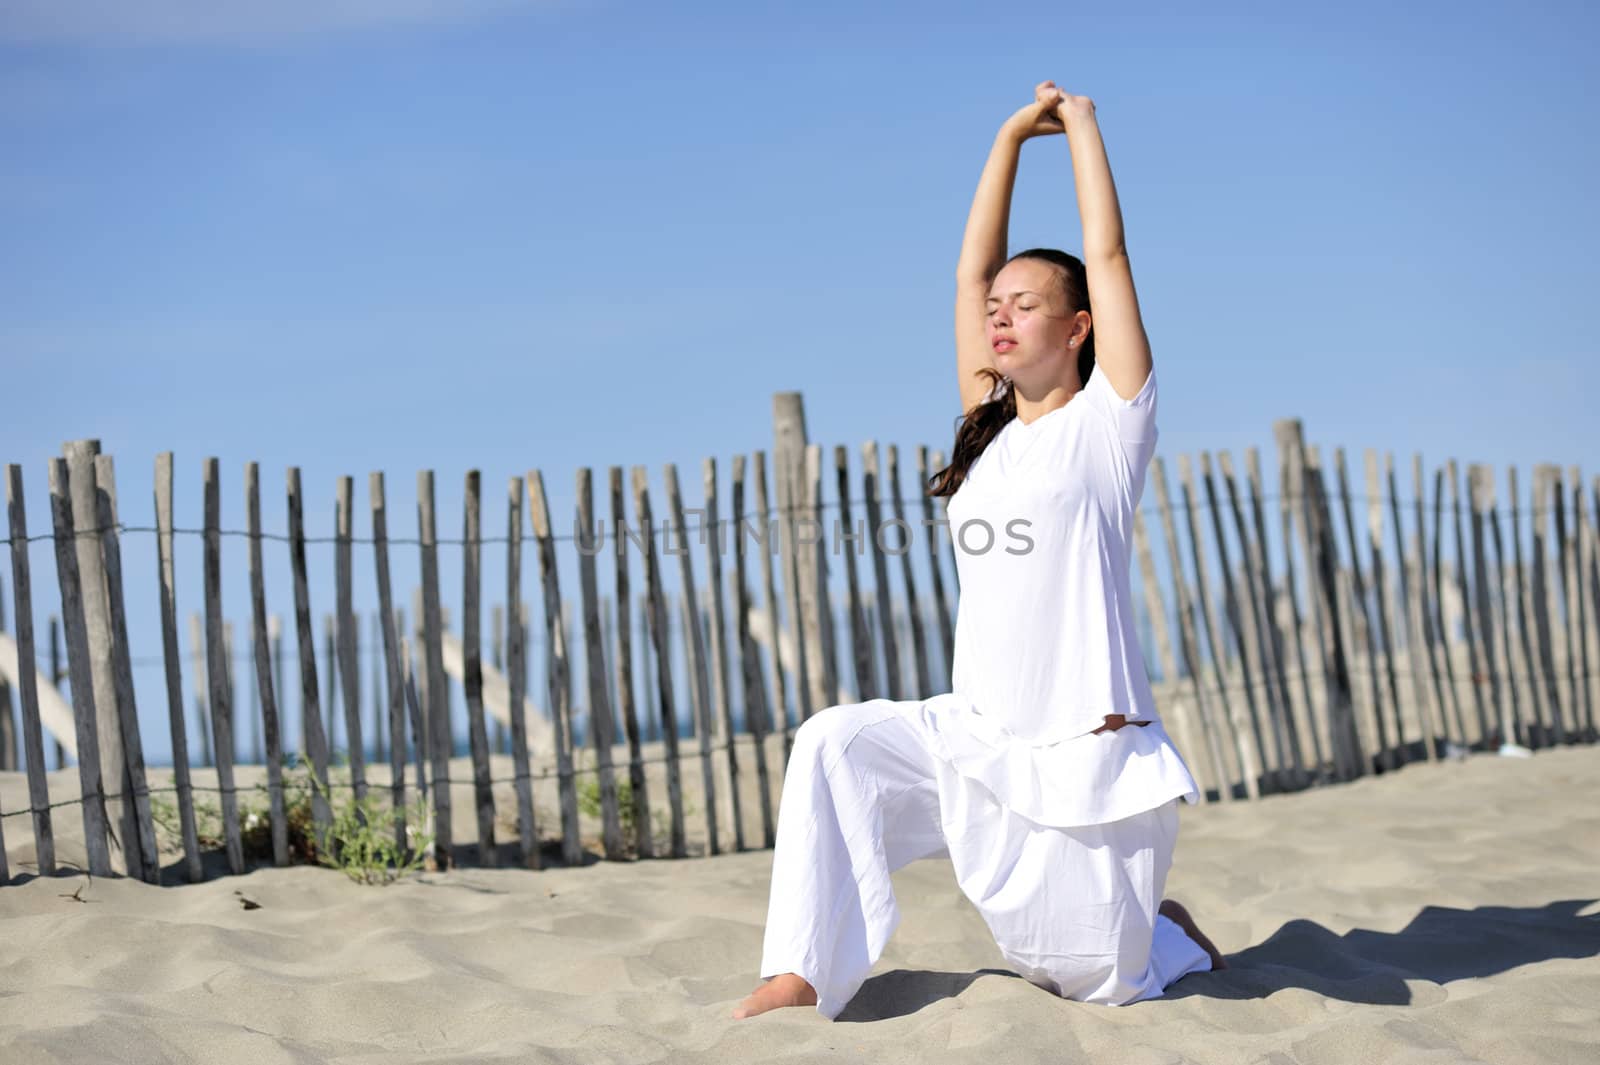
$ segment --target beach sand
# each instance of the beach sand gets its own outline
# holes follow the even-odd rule
[[[1257,801],[1180,808],[1182,829],[1166,895],[1182,900],[1231,962],[1229,971],[1188,975],[1157,999],[1117,1008],[1063,1001],[1010,973],[943,858],[912,863],[893,877],[903,919],[873,975],[836,1023],[805,1007],[734,1021],[731,1008],[757,984],[772,855],[765,851],[539,870],[469,868],[421,873],[388,887],[360,886],[333,869],[299,866],[182,884],[177,852],[164,852],[166,887],[68,872],[37,878],[28,817],[4,819],[12,883],[0,888],[0,1062],[707,1062],[716,1065],[762,1061],[1227,1063],[1600,1062],[1600,749],[1573,746],[1515,759],[1485,755]],[[693,850],[705,849],[698,755],[686,747],[683,775]],[[55,810],[59,862],[83,861],[81,817],[75,806]],[[746,844],[762,842],[753,768],[743,759]],[[470,788],[456,787],[453,822],[459,840],[475,838]],[[553,789],[542,780],[536,806],[542,837],[559,832]],[[0,809],[25,806],[25,777],[0,773]],[[52,802],[76,793],[76,769],[51,774]],[[661,765],[652,765],[652,803],[666,809]],[[452,773],[470,781],[470,761],[457,758]],[[496,785],[505,827],[510,787]],[[261,779],[261,767],[243,767],[242,785]],[[510,758],[496,758],[495,775],[511,776]]]

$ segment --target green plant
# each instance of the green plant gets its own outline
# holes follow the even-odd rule
[[[594,818],[602,817],[599,776],[582,775],[575,778],[580,812]],[[618,773],[615,778],[619,818],[624,832],[631,836],[634,830],[634,807],[631,782]],[[575,762],[575,773],[580,769]]]
[[[594,765],[599,764],[591,752],[580,749],[574,755],[574,778],[580,813],[597,819],[603,816],[597,769],[585,765],[586,759],[594,759]],[[625,767],[617,767],[615,773],[618,812],[625,840],[632,846],[635,839],[635,805],[630,781]],[[658,808],[651,811],[653,829],[652,838],[658,853],[667,847],[670,836],[670,820],[667,812]],[[684,799],[684,820],[699,812],[694,804]]]
[[[328,846],[317,853],[317,860],[322,864],[339,869],[356,882],[366,884],[387,884],[422,867],[426,852],[435,838],[433,833],[417,831],[412,825],[423,822],[427,805],[419,793],[415,802],[405,807],[408,842],[403,849],[395,841],[396,812],[393,807],[381,803],[372,793],[337,804],[313,775],[309,779],[313,789],[328,798],[334,815],[328,833]]]
[[[306,759],[286,754],[281,781],[289,859],[292,864],[320,864],[340,869],[357,882],[383,885],[420,868],[435,837],[413,827],[424,823],[427,807],[421,796],[405,808],[408,842],[404,849],[396,845],[394,831],[398,815],[372,792],[358,800],[349,789],[349,774],[330,767],[330,782],[326,788],[316,780]],[[237,813],[242,851],[246,859],[269,861],[274,857],[268,786],[263,782],[239,794]],[[201,791],[192,793],[198,842],[204,850],[225,847],[222,814],[217,802]],[[181,849],[181,823],[175,799],[162,792],[151,793],[151,812],[162,847]],[[325,844],[319,844],[311,799],[318,792],[328,798],[332,818]],[[334,790],[347,798],[333,799]]]
[[[151,792],[150,797],[152,819],[156,827],[159,846],[169,850],[182,849],[181,821],[176,800],[163,792]],[[198,840],[201,848],[220,847],[224,844],[220,807],[203,793],[191,792]]]

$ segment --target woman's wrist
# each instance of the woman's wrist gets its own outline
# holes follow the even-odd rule
[[[1016,127],[1008,122],[1002,126],[996,135],[995,142],[996,147],[1019,148],[1023,142],[1029,139],[1030,135],[1028,131]]]
[[[1052,112],[1068,133],[1076,129],[1093,128],[1097,126],[1096,110],[1092,101],[1087,99],[1075,105],[1060,105]]]

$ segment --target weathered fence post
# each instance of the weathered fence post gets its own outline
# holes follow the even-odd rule
[[[1430,593],[1433,586],[1427,541],[1426,510],[1426,492],[1421,453],[1414,453],[1412,462],[1415,526],[1413,546],[1415,578],[1413,582],[1412,625],[1416,641],[1427,660],[1430,717],[1425,727],[1425,739],[1431,761],[1438,759],[1449,733],[1447,704],[1435,646],[1435,616]]]
[[[634,696],[632,635],[630,613],[630,568],[626,546],[628,538],[622,467],[611,466],[608,473],[613,527],[616,531],[615,576],[617,649],[615,659],[615,689],[629,748],[629,776],[636,855],[640,858],[654,857],[654,846],[647,780],[642,755],[642,739]],[[635,534],[634,543],[642,548],[642,543]],[[650,537],[650,530],[645,528],[644,537]]]
[[[800,483],[796,486],[808,527],[815,530],[815,541],[801,541],[802,555],[809,560],[809,578],[802,588],[802,601],[807,617],[806,634],[814,653],[810,660],[821,664],[811,675],[813,704],[817,710],[838,703],[837,673],[832,608],[822,519],[821,484],[822,451],[819,444],[808,444],[804,450]]]
[[[431,816],[428,801],[429,786],[426,768],[429,745],[426,721],[417,688],[410,641],[402,638],[400,642],[400,661],[403,678],[403,691],[412,733],[415,770],[423,822],[418,831],[423,834],[433,830],[435,834],[424,853],[436,869],[445,867],[438,853],[436,818]],[[403,736],[398,746],[403,752],[405,745]]]
[[[881,690],[877,680],[873,633],[867,626],[863,599],[859,590],[857,558],[868,533],[865,520],[859,532],[853,519],[850,504],[848,449],[842,444],[833,449],[840,505],[841,535],[834,539],[835,548],[844,543],[847,600],[850,622],[852,658],[857,698],[864,701],[876,697]],[[870,514],[871,504],[869,496],[868,509]]]
[[[1462,748],[1468,745],[1464,713],[1456,680],[1456,670],[1450,644],[1450,632],[1445,621],[1444,568],[1442,550],[1442,536],[1444,524],[1443,495],[1445,468],[1437,467],[1434,475],[1433,529],[1431,583],[1434,632],[1439,645],[1440,657],[1444,667],[1442,685],[1447,697],[1445,705],[1449,728],[1445,736],[1448,744],[1452,734],[1459,738]]]
[[[1482,494],[1482,467],[1469,462],[1464,467],[1467,529],[1470,536],[1470,553],[1464,544],[1458,547],[1464,572],[1470,572],[1470,597],[1464,600],[1465,611],[1471,616],[1471,650],[1474,676],[1474,687],[1479,703],[1485,706],[1480,736],[1486,750],[1493,750],[1506,740],[1499,735],[1502,696],[1494,664],[1493,647],[1494,626],[1484,541]]]
[[[138,857],[137,875],[148,883],[159,884],[160,870],[134,692],[123,593],[114,468],[112,456],[100,454],[95,456],[96,505],[110,625],[114,691],[124,754],[123,785],[128,795]]]
[[[433,470],[421,470],[417,477],[419,540],[421,571],[421,607],[416,618],[421,628],[420,666],[423,679],[421,704],[431,757],[432,789],[435,812],[435,856],[441,870],[454,866],[453,838],[451,757],[453,753],[453,738],[449,712],[449,696],[442,655],[443,615],[440,598]]]
[[[1375,449],[1366,448],[1364,454],[1368,510],[1368,546],[1372,578],[1372,610],[1377,622],[1377,634],[1381,645],[1389,700],[1393,709],[1394,739],[1394,757],[1401,763],[1407,760],[1408,748],[1405,726],[1405,715],[1400,694],[1394,658],[1396,627],[1392,624],[1389,609],[1389,596],[1382,550],[1383,534],[1383,499],[1379,481],[1378,457]]]
[[[764,846],[771,848],[775,842],[775,825],[766,744],[771,725],[757,647],[750,630],[750,604],[746,576],[743,518],[745,455],[738,454],[733,457],[731,509],[734,521],[733,535],[736,636],[740,659],[746,726],[753,738],[762,818]],[[762,534],[758,539],[764,554],[769,554],[767,547],[771,529],[762,513]]]
[[[12,570],[23,753],[27,764],[28,796],[34,835],[36,864],[39,876],[54,876],[56,871],[52,816],[50,809],[37,685],[36,649],[34,638],[28,541],[21,465],[9,464],[6,468],[9,530],[11,541]],[[8,873],[0,870],[0,884],[10,877]],[[180,693],[178,711],[181,724],[182,705]]]
[[[336,491],[336,544],[335,553],[337,661],[344,705],[344,718],[353,792],[357,800],[364,800],[368,792],[360,708],[360,668],[357,645],[359,628],[353,605],[352,542],[353,538],[353,477],[339,476]]]
[[[1547,575],[1551,585],[1547,599],[1553,637],[1552,651],[1556,667],[1556,677],[1574,743],[1582,732],[1582,716],[1578,702],[1572,641],[1573,627],[1570,611],[1570,603],[1565,594],[1565,573],[1567,558],[1565,507],[1560,467],[1546,463],[1544,467],[1550,509],[1553,522],[1554,541],[1550,550]]]
[[[885,666],[886,684],[882,690],[888,699],[898,701],[906,698],[903,685],[903,672],[900,662],[899,649],[893,622],[893,596],[885,553],[879,543],[878,534],[882,527],[880,500],[879,446],[876,441],[867,441],[862,446],[863,480],[868,539],[874,574],[875,599],[882,642],[882,655]]]
[[[644,613],[647,621],[656,664],[657,689],[655,694],[660,710],[659,716],[665,746],[667,783],[670,815],[670,857],[679,858],[687,854],[678,734],[670,659],[668,620],[655,544],[654,527],[648,498],[647,469],[635,465],[631,475],[636,511],[640,523],[646,531],[645,570],[648,605]]]
[[[405,672],[402,664],[401,633],[404,623],[397,620],[393,605],[388,550],[385,480],[382,471],[371,471],[369,475],[369,494],[379,621],[385,670],[389,728],[389,750],[391,807],[394,813],[394,840],[397,851],[403,855],[409,853],[405,792],[406,742]]]
[[[1596,737],[1595,711],[1600,698],[1600,677],[1595,676],[1600,664],[1600,647],[1595,646],[1594,639],[1596,632],[1593,610],[1585,594],[1585,575],[1590,569],[1594,557],[1589,537],[1590,524],[1586,521],[1580,470],[1576,465],[1568,467],[1567,475],[1571,483],[1573,517],[1574,521],[1571,593],[1577,620],[1579,654],[1579,675],[1583,681],[1584,721],[1588,740],[1592,742]]]
[[[607,682],[604,646],[600,625],[595,556],[607,543],[602,526],[597,532],[594,518],[592,472],[589,467],[581,467],[576,474],[577,505],[575,545],[578,551],[585,645],[586,677],[590,705],[589,734],[595,750],[602,818],[602,846],[608,860],[622,860],[625,856],[612,754],[614,739],[613,719]]]
[[[711,748],[712,729],[705,643],[699,619],[692,560],[688,547],[681,497],[675,464],[664,466],[664,487],[668,501],[670,524],[664,531],[664,544],[669,530],[675,531],[678,549],[670,552],[679,556],[681,606],[684,617],[684,651],[702,771],[709,855],[721,854],[718,821],[717,800]]]
[[[891,443],[888,447],[888,485],[894,520],[903,530],[904,542],[899,552],[913,655],[913,676],[916,686],[915,698],[925,699],[935,694],[929,675],[927,650],[921,609],[912,567],[912,544],[914,537],[910,523],[906,520],[904,502],[900,493],[898,447]],[[919,495],[924,495],[920,488],[919,481]]]
[[[1544,689],[1554,731],[1554,742],[1559,745],[1567,744],[1566,709],[1559,688],[1553,650],[1552,624],[1553,610],[1548,588],[1548,554],[1545,544],[1550,483],[1546,466],[1540,463],[1533,471],[1533,513],[1532,594],[1536,638]]]
[[[797,545],[796,523],[806,512],[800,501],[806,439],[803,403],[799,392],[776,393],[773,400],[774,437],[773,470],[780,527],[781,561],[784,577],[784,599],[787,628],[791,633],[796,651],[796,678],[797,724],[802,723],[821,707],[814,702],[811,673],[822,668],[810,640],[811,615],[803,589],[814,587],[814,556]],[[785,759],[791,741],[785,734]]]
[[[948,523],[940,521],[934,517],[933,497],[929,493],[929,481],[932,475],[930,468],[930,453],[925,445],[918,448],[918,480],[922,522],[927,534],[928,556],[936,618],[939,626],[943,656],[942,687],[947,686],[951,673],[954,654],[954,627],[951,608],[946,593],[938,549],[940,538],[936,530],[940,525],[948,529]]]
[[[329,753],[320,710],[314,636],[308,582],[303,521],[303,499],[300,468],[290,467],[287,474],[290,561],[293,577],[295,616],[301,681],[302,725],[305,746],[311,763],[310,770],[319,788],[314,788],[311,803],[318,854],[329,852],[332,813],[327,794],[329,785]]]
[[[506,664],[515,792],[517,797],[520,857],[525,867],[536,870],[542,867],[532,794],[525,702],[527,647],[525,614],[521,596],[521,569],[523,529],[522,504],[524,486],[523,477],[512,476],[508,484],[507,561],[506,588],[508,614],[506,634]]]
[[[1447,459],[1447,472],[1450,488],[1456,555],[1456,576],[1457,590],[1462,606],[1463,631],[1466,638],[1467,664],[1470,691],[1476,716],[1479,742],[1486,746],[1490,744],[1492,730],[1484,700],[1481,681],[1485,671],[1480,659],[1477,627],[1474,622],[1467,575],[1468,560],[1462,520],[1459,479],[1455,459]]]
[[[221,607],[221,551],[219,462],[214,456],[204,460],[204,576],[206,675],[208,683],[215,765],[217,771],[226,848],[230,871],[237,875],[244,871],[242,844],[238,815],[233,762],[232,716]]]
[[[468,722],[470,755],[473,769],[475,807],[478,825],[478,851],[480,863],[492,867],[498,865],[495,832],[495,806],[493,794],[489,743],[483,703],[483,682],[481,648],[481,478],[479,470],[469,470],[466,475],[464,495],[463,596],[462,637],[463,681]]]
[[[1490,690],[1485,746],[1491,750],[1514,741],[1515,735],[1510,716],[1510,701],[1496,663],[1493,597],[1488,571],[1484,524],[1493,502],[1493,473],[1489,467],[1474,463],[1466,466],[1474,598],[1469,606],[1477,615],[1474,627],[1476,659],[1480,677],[1487,680]]]
[[[1518,495],[1518,471],[1514,465],[1508,468],[1508,511],[1511,521],[1514,573],[1516,624],[1518,635],[1517,645],[1521,655],[1521,668],[1516,670],[1529,697],[1530,723],[1528,730],[1530,748],[1549,744],[1554,733],[1553,725],[1547,725],[1544,687],[1539,676],[1534,648],[1534,625],[1532,620],[1531,587],[1529,569],[1524,563],[1522,548],[1522,535],[1518,527],[1517,516],[1523,512]]]
[[[96,726],[107,829],[120,835],[121,850],[110,852],[114,870],[130,876],[140,876],[139,837],[134,822],[131,789],[128,785],[115,680],[113,640],[101,543],[97,530],[98,510],[94,457],[100,453],[99,440],[74,440],[63,445],[74,524],[73,534],[80,582],[81,602],[89,656],[88,665],[97,717]]]
[[[269,816],[274,866],[283,867],[289,864],[287,824],[282,775],[282,744],[278,706],[279,691],[275,685],[268,639],[268,622],[266,610],[261,535],[259,468],[256,462],[246,464],[245,480],[249,574],[251,587],[252,639],[258,695],[264,729]]]
[[[569,865],[579,865],[583,859],[573,758],[574,743],[569,692],[570,657],[561,618],[561,602],[551,519],[540,471],[530,469],[526,478],[531,522],[537,545],[540,567],[548,653],[547,688],[557,756],[558,794],[562,825],[562,859]]]
[[[726,743],[727,786],[728,812],[734,831],[734,845],[736,852],[745,850],[740,779],[727,661],[728,651],[726,635],[721,556],[724,549],[723,525],[719,517],[716,460],[708,457],[703,464],[705,511],[705,528],[712,533],[707,547],[710,648],[714,670],[716,704]],[[737,513],[733,525],[737,537]]]
[[[768,645],[771,649],[772,689],[774,693],[773,713],[779,730],[781,746],[780,765],[786,766],[791,743],[787,706],[789,702],[788,687],[782,653],[783,629],[780,625],[779,599],[777,594],[772,556],[771,532],[774,522],[767,489],[765,452],[757,449],[753,458],[753,487],[756,505],[763,529],[761,566],[763,587],[765,598]],[[788,544],[787,513],[780,512],[776,518],[780,545]],[[780,560],[784,562],[786,575],[791,572],[787,563],[792,548],[780,546]],[[794,601],[792,595],[784,600],[789,619],[794,617]],[[793,585],[786,576],[786,592]],[[802,655],[796,654],[797,664]]]
[[[1571,570],[1571,547],[1566,542],[1566,496],[1562,492],[1562,468],[1550,461],[1544,468],[1544,476],[1549,484],[1550,511],[1555,519],[1555,547],[1550,550],[1550,561],[1555,567],[1555,592],[1550,593],[1550,625],[1563,635],[1553,648],[1558,661],[1557,675],[1562,685],[1562,703],[1570,720],[1574,743],[1584,736],[1584,722],[1578,674],[1578,649],[1573,638],[1578,634],[1578,621],[1566,575]]]
[[[82,597],[82,584],[75,541],[76,532],[67,461],[52,458],[48,465],[57,570],[68,657],[87,860],[90,874],[105,877],[114,875],[108,840],[108,812],[104,795],[98,740],[98,721],[90,660],[90,650]]]

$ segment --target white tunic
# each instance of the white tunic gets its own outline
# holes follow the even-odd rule
[[[1106,823],[1156,807],[1176,797],[1198,803],[1198,787],[1157,714],[1137,637],[1129,573],[1133,519],[1156,442],[1156,382],[1153,370],[1133,400],[1123,400],[1097,369],[1070,402],[1026,424],[1013,418],[989,444],[947,505],[960,585],[951,691],[923,703],[942,758],[962,780],[980,783],[1003,805],[1038,824],[1061,827]],[[1131,722],[1120,729],[1091,734],[1113,713]]]

